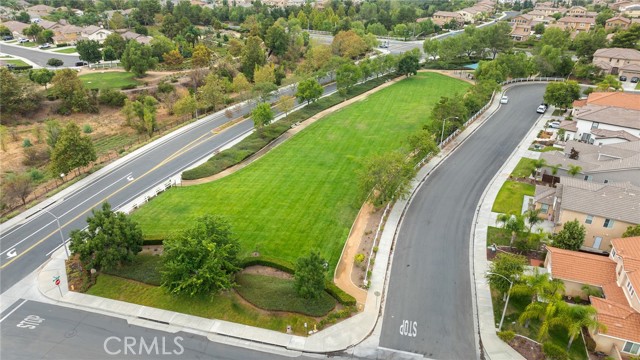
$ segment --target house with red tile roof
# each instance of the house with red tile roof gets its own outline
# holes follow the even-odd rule
[[[591,305],[597,310],[597,320],[606,326],[606,331],[589,331],[596,343],[596,351],[600,351],[619,359],[619,354],[627,356],[635,356],[640,355],[640,292],[640,237],[612,239],[612,250],[608,257],[560,249],[552,247],[547,247],[548,251],[545,266],[553,279],[561,279],[565,284],[566,294],[570,296],[583,296],[587,295],[581,290],[583,285],[600,288],[603,294],[603,298],[590,296]]]

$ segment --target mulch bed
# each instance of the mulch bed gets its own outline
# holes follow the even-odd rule
[[[519,353],[527,360],[544,360],[545,358],[541,345],[533,341],[521,336],[516,335],[513,340],[509,341],[509,345]]]

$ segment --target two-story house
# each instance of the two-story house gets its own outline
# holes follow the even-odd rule
[[[628,77],[640,76],[640,51],[635,49],[617,48],[606,48],[602,49],[599,49],[594,53],[593,64],[608,74],[617,75],[624,75]]]
[[[640,23],[640,19],[632,19],[625,17],[619,16],[615,16],[615,17],[608,19],[605,24],[605,30],[610,31],[617,29],[625,30],[632,26],[631,25],[636,23]]]
[[[628,227],[640,224],[640,187],[634,185],[629,182],[619,183],[598,183],[590,181],[585,181],[581,178],[567,177],[560,177],[560,182],[555,188],[540,185],[536,186],[534,200],[536,209],[540,209],[541,215],[554,222],[554,233],[560,232],[566,222],[577,220],[585,227],[586,233],[582,250],[600,253],[606,253],[610,251],[610,243],[612,239],[620,237]]]
[[[594,18],[596,17],[598,13],[596,12],[588,11],[585,7],[579,6],[574,6],[570,8],[569,8],[565,14],[565,16],[581,18]]]
[[[441,27],[453,21],[459,25],[463,25],[465,21],[463,16],[456,12],[438,11],[433,14],[432,19],[433,22]]]
[[[590,334],[596,343],[596,351],[600,351],[618,359],[623,356],[636,356],[640,354],[640,237],[631,237],[627,238],[616,238],[611,241],[612,248],[608,257],[601,256],[547,247],[548,252],[545,261],[545,265],[551,278],[563,280],[567,296],[587,296],[582,290],[583,285],[599,288],[602,292],[603,297],[588,296],[591,304],[597,311],[596,319],[606,327],[605,331],[589,330]]]
[[[595,22],[595,18],[587,17],[573,17],[567,16],[560,19],[556,22],[548,26],[551,27],[556,27],[562,30],[571,32],[571,37],[573,38],[579,33],[583,32],[587,32],[594,28],[596,24]]]

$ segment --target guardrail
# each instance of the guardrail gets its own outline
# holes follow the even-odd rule
[[[562,81],[566,81],[566,79],[564,78],[550,77],[536,77],[532,78],[518,78],[505,81],[500,84],[502,85],[506,85],[514,83],[527,82],[549,82]]]

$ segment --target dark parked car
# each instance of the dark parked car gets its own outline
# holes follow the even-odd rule
[[[627,81],[627,77],[625,76],[621,76],[620,75],[619,80],[623,82]]]
[[[79,61],[75,63],[75,66],[86,66],[89,64],[85,61]]]
[[[632,77],[630,81],[633,83],[638,83],[640,79],[639,77]]]
[[[12,37],[14,36],[8,35],[7,36],[3,36],[2,39],[2,40],[7,41],[15,39]]]

